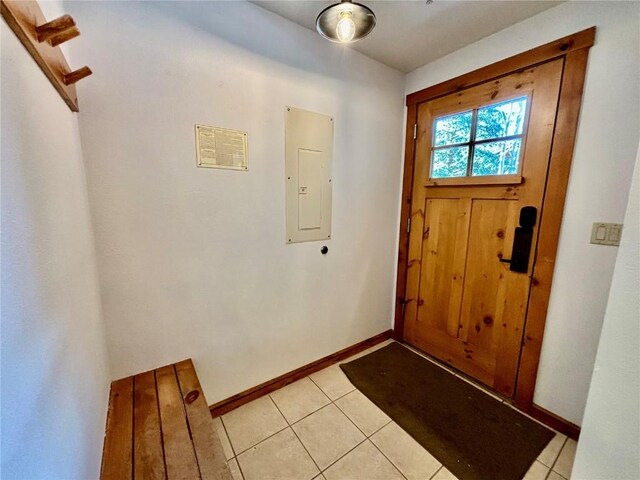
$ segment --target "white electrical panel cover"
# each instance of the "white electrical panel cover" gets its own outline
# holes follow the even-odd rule
[[[332,190],[331,167],[333,152],[333,138],[334,130],[332,117],[287,106],[285,110],[285,162],[286,184],[286,215],[287,243],[314,241],[331,238],[331,194]]]

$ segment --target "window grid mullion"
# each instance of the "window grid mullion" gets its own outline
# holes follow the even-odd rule
[[[524,134],[516,134],[503,137],[494,137],[480,140],[476,140],[465,142],[435,146],[432,147],[432,151],[454,148],[474,145],[478,145],[495,142],[510,141],[510,140],[521,139],[524,137]]]
[[[520,134],[518,134],[501,137],[494,137],[480,140],[476,140],[475,139],[474,144],[482,144],[496,142],[510,141],[511,140],[520,139],[524,137],[524,133]]]
[[[466,177],[470,177],[471,176],[473,156],[474,155],[475,147],[476,128],[477,122],[477,109],[472,109],[472,120],[470,136],[468,157]]]
[[[449,144],[445,145],[435,146],[432,147],[432,151],[461,147],[470,146],[470,142],[461,142],[463,143]]]

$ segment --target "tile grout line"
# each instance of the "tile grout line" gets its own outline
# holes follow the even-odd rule
[[[250,449],[255,447],[288,428],[291,428],[293,432],[292,426],[296,424],[306,418],[322,409],[327,407],[333,403],[329,398],[330,402],[320,408],[291,424],[287,420],[276,405],[277,410],[282,416],[287,426],[271,434],[267,437],[241,451],[235,453],[235,449],[230,441],[229,442],[235,455],[231,458],[237,458],[244,453]],[[267,395],[271,401],[275,404],[269,393]],[[230,438],[227,432],[227,436],[230,440]],[[225,431],[226,433],[226,426]],[[224,426],[224,421],[223,424]]]
[[[240,452],[236,453],[229,436],[221,415],[220,417],[234,455],[230,460],[236,459],[241,475],[244,477],[238,457],[243,453],[255,447],[288,428],[290,428],[320,472],[314,479],[319,475],[323,473],[368,440],[398,472],[402,478],[407,478],[399,469],[377,446],[371,439],[371,437],[390,424],[393,423],[393,419],[387,416],[390,420],[369,435],[362,431],[355,423],[335,402],[358,390],[349,380],[349,382],[353,388],[349,391],[332,400],[324,390],[309,376],[302,378],[308,378],[330,402],[328,403],[292,423],[286,418],[272,397],[272,392],[267,395],[285,421],[286,427],[270,435],[262,440]],[[310,416],[327,407],[333,404],[365,438],[331,463],[323,470],[319,466],[293,428],[293,426]],[[457,374],[442,366],[430,359],[427,359],[440,368],[455,376]],[[442,463],[439,469],[430,477],[432,479],[443,467]],[[481,390],[480,388],[473,384],[470,384]]]
[[[289,425],[292,426],[296,424],[317,412],[322,409],[328,406],[333,402],[327,397],[328,401],[329,402],[307,414],[292,423],[289,422],[289,421],[280,410],[280,408],[276,405],[276,407]],[[269,393],[269,396],[274,403],[275,404],[276,403],[273,399]],[[326,398],[326,393],[325,396]]]
[[[556,433],[554,437],[540,454],[536,460],[537,461],[541,463],[551,471],[552,467],[555,463],[560,454],[560,453],[566,442],[568,437],[565,436],[565,438],[563,442],[558,450],[558,452],[550,463],[552,465],[548,465],[541,460],[540,461],[540,456],[548,446],[555,438],[555,436],[562,435],[564,434]]]
[[[367,440],[373,445],[375,449],[379,451],[383,456],[396,470],[400,474],[402,478],[407,479],[407,477],[400,470],[378,447],[370,438],[388,425],[394,421],[385,414],[385,416],[390,420],[369,435],[360,428],[349,416],[346,412],[344,412],[336,402],[341,399],[357,391],[364,395],[354,385],[354,389],[330,402],[338,409],[338,411],[341,413],[355,426],[357,430],[361,432],[364,436],[365,440],[359,443],[354,449],[356,448]],[[343,455],[336,462],[348,454],[353,449]],[[366,396],[364,397],[370,401]],[[376,408],[380,408],[376,406]]]
[[[279,409],[279,408],[271,396],[271,393],[264,395],[269,397],[276,407],[276,408],[286,422],[288,427],[291,427],[295,424],[312,415],[322,409],[334,403],[334,402],[314,380],[309,376],[303,378],[308,378],[319,390],[325,397],[328,401],[328,403],[302,417],[291,424]],[[283,428],[245,449],[236,453],[236,450],[231,441],[223,418],[224,414],[214,418],[220,418],[222,424],[230,446],[232,450],[233,456],[226,461],[228,462],[239,457],[238,456],[268,439],[286,429],[287,427]],[[340,399],[358,389],[355,388],[335,399]],[[286,388],[287,384],[285,387],[282,387],[276,391]],[[290,386],[298,381],[290,383]]]
[[[562,445],[558,451],[558,454],[553,462],[551,462],[551,467],[550,465],[549,470],[546,477],[543,477],[547,480],[551,476],[551,472],[554,472],[553,468],[558,460],[558,456],[559,458],[565,443],[567,443],[567,439],[566,438],[562,444]],[[558,474],[561,478],[565,478],[562,475]]]
[[[359,391],[354,385],[349,382],[353,388],[349,391],[332,400],[325,391],[309,376],[302,378],[307,378],[311,381],[313,385],[319,389],[329,402],[292,423],[286,418],[271,395],[273,391],[267,395],[285,421],[287,427],[279,430],[253,445],[242,451],[237,453],[230,440],[226,426],[222,420],[222,416],[220,416],[223,426],[234,455],[229,461],[236,459],[241,475],[244,477],[238,458],[241,454],[255,447],[288,428],[290,428],[304,449],[320,472],[314,479],[334,465],[368,440],[391,464],[403,478],[407,478],[399,469],[377,446],[370,438],[394,421],[391,419],[369,435],[362,431],[355,423],[335,402],[354,392]],[[357,430],[363,434],[365,438],[331,463],[323,470],[319,466],[293,428],[293,426],[310,416],[327,407],[332,404],[355,426]],[[426,359],[451,375],[457,376],[454,372],[430,359]],[[430,478],[433,479],[444,467],[442,464]],[[483,389],[472,383],[467,381],[470,384],[486,394],[488,394]]]
[[[334,400],[331,399],[327,394],[310,376],[307,377],[304,378],[309,378],[315,386],[319,388],[322,393],[329,399],[330,403],[333,403],[338,400],[342,398],[355,390],[357,390],[356,388],[352,383],[353,389],[346,393],[338,397]]]
[[[357,390],[357,389],[352,383],[353,389],[346,393],[338,397],[333,401],[316,382],[309,375],[308,377],[317,388],[329,399],[330,403],[302,418],[305,418],[314,413],[333,404],[338,410],[341,413],[355,426],[358,431],[363,434],[365,438],[350,449],[338,458],[333,462],[328,465],[324,470],[320,469],[321,475],[328,469],[343,458],[369,439],[369,437],[345,414],[335,402],[340,399],[348,395]],[[391,418],[389,422],[388,422],[373,433],[372,435],[376,433],[387,425],[392,422]],[[302,419],[301,419],[294,423],[299,423]],[[300,440],[301,444],[303,442]],[[404,477],[404,475],[400,474]],[[392,464],[395,467],[396,466]],[[295,435],[295,430],[294,433]],[[374,446],[375,448],[375,443]],[[306,446],[305,449],[306,451]],[[310,453],[309,454],[311,457]],[[315,459],[314,462],[315,464]]]
[[[341,413],[352,423],[353,423],[349,418],[320,387],[309,377],[307,377],[316,385],[329,400],[329,403],[299,420],[294,423],[294,425],[313,414],[333,404],[338,410]],[[350,449],[327,466],[324,470],[319,467],[316,462],[316,465],[322,474],[329,468],[347,455],[356,448],[367,440],[369,438],[356,426],[357,429],[363,434],[365,438]],[[340,399],[356,390],[354,386],[354,389],[347,393],[335,399],[337,400]],[[306,450],[306,447],[302,441],[298,436],[300,442]],[[292,430],[297,437],[296,431],[292,429],[293,425],[291,425]],[[307,450],[312,459],[315,464],[315,460]]]
[[[323,470],[321,470],[321,474],[327,471],[328,469],[334,465],[353,451],[368,440],[369,439],[365,437],[362,441],[359,442],[354,446],[338,458],[331,463]]]
[[[434,479],[437,474],[444,468],[445,468],[444,465],[441,465],[431,477],[429,477],[429,480],[430,480]]]
[[[290,428],[320,473],[312,477],[315,479],[368,440],[373,444],[374,448],[382,454],[400,474],[403,478],[407,478],[400,470],[370,438],[390,424],[393,423],[393,419],[389,418],[389,421],[368,435],[358,426],[336,402],[356,391],[361,392],[349,381],[353,388],[347,392],[333,399],[323,390],[321,386],[317,384],[309,374],[306,378],[321,392],[328,401],[328,403],[314,410],[306,415],[295,421],[291,422],[285,417],[272,396],[273,391],[267,395],[285,421],[287,427],[281,429],[242,451],[237,453],[230,439],[225,423],[220,415],[222,425],[232,450],[233,456],[226,462],[229,462],[235,459],[241,474],[244,480],[244,475],[238,459],[239,456],[250,449],[255,447],[288,428]],[[325,469],[321,469],[302,441],[293,428],[293,426],[301,421],[327,407],[333,404],[365,438],[331,463]],[[498,400],[503,404],[508,405],[505,400],[494,396],[488,391],[448,368],[405,345],[399,344],[424,358],[434,365],[457,378],[474,387],[481,392]],[[567,480],[554,469],[561,454],[569,440],[566,436],[544,479],[548,479],[552,472],[556,474],[564,480]],[[429,478],[431,480],[441,471],[446,467],[442,464]],[[351,358],[345,359],[342,363],[349,362]],[[288,386],[288,385],[277,390],[276,392]],[[361,353],[355,355],[366,356]],[[543,466],[547,467],[544,463],[540,462]],[[534,463],[539,460],[535,458]]]
[[[237,458],[244,453],[253,448],[261,444],[267,440],[280,433],[290,427],[287,422],[287,426],[271,434],[253,445],[252,445],[238,453],[235,458]]]
[[[311,382],[327,399],[330,403],[332,400],[317,383],[311,378],[312,374],[299,379],[276,390],[265,395],[271,396],[275,393],[302,381],[306,379],[310,380]],[[295,422],[296,424],[298,420]],[[316,373],[318,372],[313,372]],[[274,402],[275,404],[275,399]]]
[[[366,399],[370,401],[369,399],[352,384],[351,384],[354,388],[350,391],[339,397],[334,400],[329,401],[336,406],[336,407],[351,423],[368,439],[373,435],[379,431],[393,421],[389,416],[385,414],[386,417],[389,418],[389,422],[385,423],[385,424],[374,431],[371,435],[367,435],[340,407],[336,402],[349,395],[356,391],[360,392]],[[376,408],[380,408],[376,406]]]
[[[303,378],[308,378],[319,390],[327,399],[328,403],[302,417],[291,424],[280,410],[276,403],[271,396],[271,393],[264,395],[269,397],[287,424],[287,427],[281,429],[247,448],[236,453],[235,448],[232,443],[223,419],[223,415],[219,416],[225,432],[233,453],[233,456],[228,461],[232,460],[248,450],[260,444],[266,440],[286,429],[288,427],[291,427],[322,409],[332,404],[334,404],[342,413],[342,411],[334,402],[357,390],[352,384],[353,389],[337,398],[333,401],[316,382],[309,376]],[[287,385],[276,391],[286,388]],[[290,386],[298,381],[290,383]]]
[[[336,402],[341,399],[354,392],[359,390],[351,384],[354,388],[348,392],[340,396],[333,400],[323,391],[321,387],[316,384],[310,376],[308,378],[321,390],[333,405],[337,408],[339,412],[343,414],[356,428],[360,432],[364,435],[365,439],[348,451],[334,462],[328,466],[325,470],[321,470],[321,474],[356,448],[368,440],[390,463],[405,480],[407,478],[398,468],[377,446],[370,438],[388,425],[394,421],[389,416],[389,421],[382,425],[369,435],[366,434],[340,407]],[[315,411],[321,410],[319,409]]]
[[[371,401],[370,399],[354,386],[354,389],[331,402],[338,408],[338,409],[366,438],[395,469],[396,469],[403,479],[408,479],[400,469],[370,438],[395,421],[385,413],[376,405],[372,403],[379,410],[390,420],[377,429],[369,435],[368,435],[350,418],[346,412],[344,412],[336,402],[339,400],[356,391],[360,392],[367,400]],[[433,474],[435,475],[440,468]],[[425,448],[425,451],[429,452]],[[403,431],[402,427],[400,427]]]
[[[228,442],[233,454],[233,456],[231,459],[227,460],[227,466],[230,461],[235,459],[237,465],[241,475],[242,479],[244,480],[244,473],[242,472],[242,468],[236,454],[235,449],[232,443],[225,424],[223,419],[223,415],[220,415],[219,417]]]
[[[372,437],[383,429],[387,426],[395,422],[391,419],[386,423],[385,424],[374,431],[368,438],[370,438]]]
[[[234,448],[229,435],[221,414],[219,417],[229,444],[231,448],[233,455],[231,459],[236,458],[235,448]]]
[[[343,414],[349,421],[354,426],[355,426],[358,431],[363,434],[366,439],[370,438],[369,437],[349,416],[336,404],[332,402],[339,412]]]
[[[558,454],[556,455],[554,460],[549,468],[551,469],[549,470],[553,470],[565,446],[569,440],[568,436],[567,438],[566,436],[565,439],[562,444],[562,445],[558,451]]]
[[[311,478],[315,479],[318,475],[322,474],[322,470],[317,463],[293,428],[293,425],[289,423],[288,419],[284,415],[269,393],[269,397],[273,404],[283,417],[289,426],[294,435],[303,448],[318,470],[319,474],[318,474]],[[315,411],[319,411],[319,409]]]
[[[232,444],[222,417],[220,417],[224,430],[234,455],[229,461],[235,459],[244,480],[244,475],[238,457],[243,453],[254,447],[255,447],[288,428],[290,428],[320,473],[313,477],[314,479],[320,475],[323,475],[325,471],[334,465],[368,440],[374,447],[392,466],[400,475],[403,479],[407,478],[400,470],[378,447],[370,438],[394,421],[387,416],[390,420],[369,435],[367,435],[335,402],[358,390],[352,383],[352,390],[332,400],[322,388],[308,375],[307,378],[315,385],[330,403],[326,404],[292,423],[286,418],[270,394],[267,395],[287,424],[287,427],[284,428],[255,444],[240,452],[236,453]],[[293,426],[308,417],[328,406],[333,404],[365,438],[359,442],[346,452],[331,463],[323,470],[319,466],[302,441],[293,428]],[[435,475],[442,467],[441,467],[433,474]]]
[[[227,462],[227,465],[230,461],[235,459],[241,474],[244,480],[244,474],[238,457],[250,449],[259,445],[274,436],[290,427],[295,436],[296,436],[315,464],[315,461],[306,448],[293,429],[292,425],[297,423],[324,408],[332,404],[333,402],[329,396],[308,376],[302,378],[308,378],[320,391],[327,399],[330,402],[306,415],[292,424],[288,420],[282,413],[277,405],[271,396],[271,393],[266,394],[274,405],[284,420],[287,426],[281,429],[256,443],[241,451],[237,452],[235,447],[234,447],[229,435],[222,415],[219,416],[232,451],[233,455]],[[316,463],[316,466],[321,473],[323,472]]]
[[[231,460],[235,460],[236,463],[238,467],[239,472],[241,476],[241,479],[244,480],[245,478],[245,476],[240,465],[240,463],[236,456]]]
[[[308,376],[304,378],[308,378],[311,382],[327,399],[331,404],[333,401],[324,391],[311,377],[311,375]]]
[[[377,449],[380,453],[398,472],[402,478],[408,480],[408,478],[404,474],[387,455],[372,441],[370,437],[368,437],[369,442]]]
[[[388,460],[393,467],[400,473],[401,477],[405,479],[407,478],[391,460],[381,451],[373,441],[371,441],[371,437],[380,430],[391,423],[393,420],[391,419],[384,425],[375,431],[371,435],[367,435],[338,405],[333,402],[336,407],[356,428],[359,431],[364,435],[365,441],[367,440],[382,454],[384,458]],[[360,391],[356,389],[349,392],[349,394],[354,391]],[[342,398],[348,394],[345,394]]]
[[[373,436],[392,423],[394,423],[393,419],[390,419],[386,424],[376,430],[368,437],[367,437],[377,450],[396,468],[403,478],[408,479],[408,478],[400,469],[377,445],[372,439]],[[438,461],[440,465],[433,475],[434,475],[443,467],[442,463]],[[428,450],[418,443],[422,449],[430,455],[433,456]],[[403,432],[409,434],[397,424],[396,424]]]
[[[321,474],[329,468],[368,440],[373,446],[391,465],[400,475],[404,479],[408,479],[399,468],[395,464],[392,460],[388,458],[376,444],[371,439],[371,437],[390,424],[394,421],[385,414],[390,420],[377,429],[369,435],[368,435],[350,418],[346,412],[344,412],[336,402],[341,399],[351,394],[356,391],[361,392],[349,381],[353,387],[353,389],[346,393],[332,400],[310,376],[308,378],[318,387],[338,410],[341,413],[364,435],[365,439],[356,445],[350,450],[340,457],[334,462],[328,466],[325,470],[321,470]]]
[[[560,477],[564,479],[565,477],[554,470],[554,468],[564,449],[569,440],[569,437],[565,437],[565,439],[561,447],[558,452],[558,454],[555,459],[552,463],[552,465],[549,469],[549,474],[548,472],[547,479],[550,475],[552,471],[553,472],[557,473]]]

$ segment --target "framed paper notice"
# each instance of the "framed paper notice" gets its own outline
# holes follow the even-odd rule
[[[202,125],[195,125],[196,141],[197,167],[243,170],[248,170],[247,155],[247,133],[242,131],[219,128]]]

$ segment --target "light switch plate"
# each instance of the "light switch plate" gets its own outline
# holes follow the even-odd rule
[[[622,232],[623,225],[614,223],[603,223],[597,222],[593,224],[590,244],[617,246],[620,244],[620,239]]]

